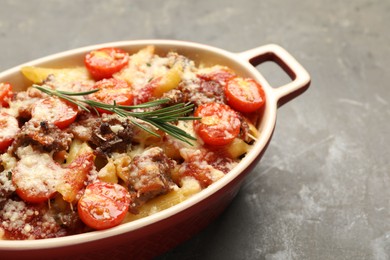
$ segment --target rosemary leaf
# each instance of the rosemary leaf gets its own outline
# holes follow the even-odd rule
[[[181,103],[149,111],[133,111],[131,110],[155,107],[170,101],[169,99],[161,99],[148,102],[141,104],[130,106],[117,105],[114,100],[113,104],[109,104],[103,103],[89,99],[80,98],[76,98],[76,96],[85,96],[99,91],[99,89],[95,89],[90,91],[78,92],[72,92],[52,89],[47,87],[37,85],[33,85],[33,87],[51,96],[55,96],[61,99],[63,99],[78,106],[85,111],[90,112],[92,108],[99,115],[97,108],[109,111],[122,117],[126,117],[135,125],[147,132],[155,136],[159,136],[159,135],[147,127],[139,123],[136,119],[143,121],[161,130],[175,138],[192,145],[189,140],[196,140],[196,138],[171,123],[183,120],[196,120],[201,119],[197,117],[185,116],[193,112],[194,105],[189,103]]]
[[[160,137],[160,135],[159,135],[146,127],[139,123],[137,121],[130,118],[129,120],[135,125],[147,132],[157,137]]]
[[[140,108],[147,108],[155,106],[162,104],[164,104],[170,101],[169,99],[158,99],[160,100],[155,100],[140,104],[131,106],[117,105],[117,107],[122,109],[129,110]]]
[[[98,89],[93,89],[93,90],[81,92],[72,92],[60,90],[56,90],[58,93],[69,96],[82,96],[91,94],[96,92],[100,90]]]

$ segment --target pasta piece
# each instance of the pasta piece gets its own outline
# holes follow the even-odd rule
[[[176,160],[180,160],[181,158],[179,146],[175,141],[169,138],[166,138],[169,140],[162,142],[156,143],[157,146],[162,148],[164,152],[168,157]]]
[[[66,166],[73,162],[73,161],[77,156],[80,152],[81,153],[88,151],[92,151],[91,147],[85,142],[83,142],[77,139],[74,139],[71,144],[70,147],[68,155],[66,157],[66,163],[63,165]]]
[[[249,129],[249,134],[250,134],[252,139],[255,140],[257,139],[260,134],[260,133],[257,127],[253,124],[249,122],[248,121]]]
[[[117,177],[118,177],[126,183],[128,182],[129,174],[130,170],[130,166],[131,160],[132,160],[130,156],[126,154],[114,154],[113,159],[114,157],[113,164],[114,164]]]
[[[43,82],[50,76],[48,75],[53,75],[58,81],[67,82],[82,81],[82,80],[86,81],[90,80],[89,74],[86,68],[82,67],[68,68],[63,69],[47,68],[30,66],[26,66],[21,69],[21,71],[26,78],[34,83],[38,84]]]
[[[232,157],[230,158],[236,159],[245,154],[249,151],[250,147],[250,145],[249,145],[241,139],[237,138],[236,138],[228,145],[227,150],[228,154]]]
[[[201,187],[198,181],[191,177],[187,177],[182,179],[182,187],[178,187],[173,190],[167,194],[157,197],[149,201],[143,205],[139,209],[139,213],[135,215],[130,213],[126,217],[124,222],[128,222],[148,216],[173,206],[187,199],[193,195],[201,191]]]
[[[114,78],[122,79],[128,82],[132,86],[142,85],[143,87],[147,83],[147,79],[145,79],[145,74],[141,72],[147,70],[147,64],[150,64],[150,60],[152,59],[155,50],[154,46],[147,46],[136,53],[130,56],[130,60],[127,66],[122,70],[114,75]]]
[[[155,97],[161,97],[164,93],[177,87],[179,84],[181,80],[181,75],[183,70],[182,66],[178,63],[174,63],[176,64],[167,72],[162,76],[161,77],[156,85],[153,93]]]
[[[8,153],[3,153],[5,154],[1,154],[0,159],[1,165],[4,169],[4,171],[12,170],[16,165],[17,161],[15,157],[12,156]]]
[[[110,161],[98,172],[98,176],[97,176],[100,181],[103,181],[109,183],[118,183],[118,178],[115,164],[114,163],[112,160],[108,160]]]
[[[85,186],[85,184],[88,180],[88,176],[94,167],[94,160],[95,156],[91,149],[81,149],[75,158],[69,166],[65,168],[65,172],[62,179],[56,187],[56,190],[63,195],[63,199],[68,202],[72,202],[75,201],[78,194]]]

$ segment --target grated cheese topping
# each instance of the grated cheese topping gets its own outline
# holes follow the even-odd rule
[[[18,188],[21,188],[25,190],[29,190],[31,194],[38,194],[50,191],[54,192],[58,184],[62,179],[65,172],[63,168],[59,164],[55,163],[53,159],[49,154],[45,153],[38,153],[30,146],[19,148],[16,153],[20,159],[17,164],[14,171],[16,171],[20,176],[17,182]]]

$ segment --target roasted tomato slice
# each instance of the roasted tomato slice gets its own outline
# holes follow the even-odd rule
[[[13,93],[12,89],[12,85],[8,83],[0,83],[0,102],[1,106],[6,107],[10,106],[9,105],[9,101],[12,97]]]
[[[228,106],[223,104],[215,103],[206,103],[208,104],[201,105],[195,110],[194,115],[196,117],[200,117],[203,119],[194,121],[194,128],[197,133],[206,144],[213,145],[225,145],[229,143],[236,137],[237,137],[240,131],[240,121],[238,116],[236,112]]]
[[[32,118],[33,118],[39,121],[46,121],[55,124],[59,129],[64,129],[74,122],[78,113],[78,110],[76,106],[60,99],[54,98],[47,98],[38,101],[32,108]]]
[[[248,78],[235,77],[227,82],[225,89],[225,93],[228,105],[238,111],[243,112],[253,112],[257,110],[263,106],[265,102],[265,96],[264,92],[262,88],[254,79]]]
[[[89,95],[88,98],[95,101],[108,104],[114,104],[114,102],[119,105],[133,105],[133,99],[132,89],[126,81],[113,78],[108,79],[104,79],[95,83],[94,88],[99,89],[99,91]],[[96,109],[102,113],[112,113],[108,111],[100,108],[99,108]]]
[[[0,152],[2,152],[6,150],[11,144],[13,140],[19,131],[19,127],[18,122],[16,118],[4,112],[0,112]]]
[[[113,74],[119,71],[127,65],[129,60],[129,54],[122,49],[112,48],[103,48],[89,52],[85,57],[84,61],[85,65],[95,80],[99,80],[112,77]]]
[[[124,219],[128,210],[130,202],[130,196],[128,191],[121,185],[113,183],[95,182],[87,186],[83,195],[78,202],[78,214],[82,221],[88,226],[94,229],[100,230],[110,228],[119,225]]]
[[[53,197],[56,193],[56,187],[58,180],[62,175],[63,171],[60,165],[53,160],[50,155],[43,153],[42,154],[33,152],[23,153],[21,158],[12,172],[12,181],[16,188],[16,192],[20,198],[27,202],[36,203],[44,202]]]
[[[94,167],[94,159],[95,157],[92,151],[88,151],[77,155],[77,156],[74,160],[69,166],[64,169],[64,174],[61,181],[59,183],[56,188],[59,193],[63,195],[63,200],[72,203],[76,199],[77,195],[85,186],[85,184],[88,179],[88,175]]]

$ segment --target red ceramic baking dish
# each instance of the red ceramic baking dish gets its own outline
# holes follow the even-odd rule
[[[199,193],[176,205],[153,215],[105,230],[58,238],[18,241],[0,240],[0,259],[7,259],[62,258],[80,256],[84,259],[122,258],[129,259],[148,259],[163,253],[188,239],[211,222],[220,214],[236,195],[244,178],[254,167],[259,161],[265,151],[273,133],[276,121],[277,109],[282,105],[305,91],[310,83],[310,77],[306,70],[285,50],[279,46],[272,44],[259,47],[238,53],[233,53],[217,48],[195,43],[169,40],[140,40],[131,41],[114,42],[80,48],[52,55],[29,62],[0,73],[0,82],[9,82],[15,86],[27,86],[27,82],[21,73],[20,68],[24,66],[38,66],[56,68],[63,68],[82,64],[84,56],[89,51],[104,47],[118,47],[130,52],[135,52],[148,45],[154,45],[157,53],[163,54],[171,51],[175,51],[197,62],[201,62],[207,65],[219,64],[228,66],[241,76],[254,78],[262,85],[266,96],[266,102],[261,121],[258,127],[260,136],[251,150],[234,169],[221,179]],[[288,74],[291,79],[289,83],[275,88],[271,86],[255,67],[266,60],[278,64]]]

